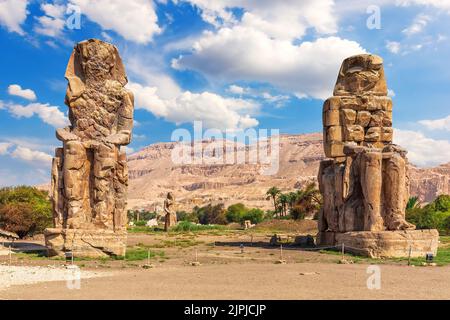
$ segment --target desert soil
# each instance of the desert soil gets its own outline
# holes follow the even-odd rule
[[[129,234],[129,249],[138,246],[165,255],[157,255],[150,260],[151,268],[143,268],[148,262],[144,260],[135,261],[85,260],[74,262],[82,269],[81,289],[68,289],[66,282],[57,277],[65,273],[64,261],[20,253],[14,254],[9,267],[9,256],[0,256],[0,299],[189,299],[207,300],[212,299],[450,299],[450,266],[440,267],[417,267],[407,266],[405,261],[394,262],[376,261],[381,271],[381,288],[370,290],[367,286],[368,275],[367,268],[374,261],[346,256],[354,264],[339,264],[340,255],[286,247],[283,251],[283,258],[287,264],[276,264],[280,257],[280,248],[267,246],[271,234],[262,229],[253,231],[213,231],[201,233],[168,234],[161,233],[143,234]],[[14,282],[4,280],[19,269],[24,278]],[[22,246],[33,244],[39,247],[41,239]],[[192,266],[196,258],[200,265]],[[241,244],[245,247],[242,253]]]
[[[366,285],[367,277],[365,264],[344,265],[320,263],[287,264],[283,265],[252,263],[244,265],[230,263],[226,265],[174,266],[161,268],[115,271],[113,276],[106,277],[83,279],[79,290],[69,290],[64,282],[51,282],[17,286],[0,292],[0,297],[4,299],[169,299],[198,299],[202,300],[215,299],[450,299],[450,268],[413,268],[405,266],[381,266],[382,277],[381,290],[369,290]]]

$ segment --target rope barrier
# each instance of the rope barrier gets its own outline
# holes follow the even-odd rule
[[[303,250],[308,251],[322,250],[329,249],[342,249],[342,244],[338,245],[330,246],[317,247],[311,248],[303,248]],[[362,250],[361,248],[357,248],[345,245],[344,250],[345,252],[345,249],[351,249],[360,251]]]

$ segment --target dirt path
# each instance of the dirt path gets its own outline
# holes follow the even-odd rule
[[[198,267],[188,266],[162,266],[151,269],[113,270],[113,276],[88,279],[82,279],[80,290],[69,290],[64,282],[51,282],[28,285],[16,286],[0,292],[0,298],[5,299],[450,299],[450,267],[417,267],[381,265],[381,290],[368,290],[366,283],[368,277],[366,265],[359,264],[345,265],[325,263],[305,263],[278,265],[271,263],[254,263],[238,264],[203,265]]]

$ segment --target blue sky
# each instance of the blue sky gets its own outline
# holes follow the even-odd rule
[[[408,149],[411,162],[421,166],[434,166],[450,161],[450,67],[448,63],[450,52],[450,0],[283,0],[279,1],[263,0],[126,0],[76,0],[62,1],[0,0],[0,155],[0,185],[33,184],[48,182],[50,163],[54,148],[60,144],[54,136],[55,128],[67,125],[67,108],[64,104],[65,87],[64,71],[74,43],[89,38],[97,38],[114,43],[119,49],[127,70],[130,89],[136,94],[134,139],[128,151],[132,152],[152,143],[170,140],[173,130],[180,127],[190,130],[194,120],[203,121],[204,128],[233,129],[259,128],[279,129],[281,133],[295,134],[322,131],[321,116],[323,99],[331,95],[341,61],[348,56],[366,51],[383,56],[390,93],[394,101],[395,141]]]

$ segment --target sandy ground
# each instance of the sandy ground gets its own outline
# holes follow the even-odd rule
[[[73,282],[78,279],[84,280],[85,279],[102,276],[108,276],[112,273],[81,270],[71,266],[65,267],[56,267],[50,266],[46,267],[34,266],[16,266],[0,265],[0,291],[11,287],[12,286],[34,284],[34,283],[58,281]],[[2,295],[0,292],[0,298]]]
[[[13,290],[0,291],[0,297],[4,299],[167,299],[199,299],[203,300],[214,299],[450,299],[450,267],[429,268],[400,266],[381,266],[381,289],[368,290],[367,285],[367,265],[312,264],[308,263],[285,265],[251,263],[244,266],[238,264],[194,266],[173,266],[162,268],[115,271],[113,276],[87,279],[82,280],[80,290],[69,290],[64,282],[52,282],[21,286],[15,286]]]
[[[277,264],[282,251],[277,247],[269,247],[270,233],[264,231],[255,233],[241,232],[214,232],[203,234],[128,234],[128,248],[144,247],[155,252],[164,252],[163,256],[156,255],[150,262],[153,268],[147,269],[142,268],[148,261],[98,260],[84,260],[74,262],[81,268],[82,276],[79,289],[68,289],[67,284],[67,272],[63,261],[25,254],[22,250],[43,247],[40,239],[16,244],[10,267],[8,256],[0,256],[0,299],[196,299],[200,300],[217,299],[450,299],[450,266],[440,267],[417,267],[407,266],[405,261],[376,261],[380,269],[381,288],[370,290],[367,286],[369,275],[367,269],[373,261],[347,256],[348,260],[354,260],[355,264],[339,264],[340,255],[285,247],[282,252],[286,264]],[[191,266],[196,256],[201,266]]]

